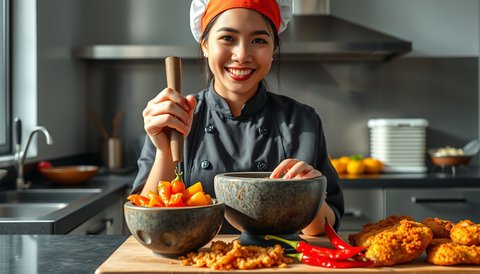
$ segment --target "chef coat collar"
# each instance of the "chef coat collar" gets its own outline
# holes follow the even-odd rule
[[[267,101],[267,92],[265,88],[265,85],[262,80],[259,84],[258,90],[255,95],[247,101],[243,107],[239,118],[247,116],[254,114],[263,109]],[[234,118],[227,101],[217,93],[214,89],[213,85],[213,81],[211,81],[210,86],[206,95],[206,101],[209,106],[219,112],[225,115]]]

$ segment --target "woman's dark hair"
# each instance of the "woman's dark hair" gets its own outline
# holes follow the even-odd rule
[[[214,76],[209,67],[208,62],[203,55],[202,46],[202,41],[207,40],[212,27],[218,17],[218,14],[210,21],[202,35],[200,40],[199,53],[200,58],[204,63],[204,71],[207,87],[209,83],[210,83]],[[265,21],[270,27],[273,33],[274,49],[275,54],[277,60],[278,70],[279,72],[281,41],[277,31],[276,32],[276,27],[274,23],[266,16],[260,13]]]

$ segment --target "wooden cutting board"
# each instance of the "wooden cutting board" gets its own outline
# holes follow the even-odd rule
[[[191,266],[183,266],[180,260],[162,257],[153,253],[148,249],[144,247],[131,235],[96,271],[95,274],[122,273],[193,273],[220,273],[226,271],[217,271],[206,268],[198,268]],[[399,273],[433,273],[437,274],[444,273],[480,273],[480,266],[461,266],[449,267],[432,265],[426,262],[424,254],[411,263],[388,267],[361,268],[343,269],[333,269],[310,266],[299,263],[289,264],[288,268],[271,268],[237,271],[235,272],[245,272],[250,274],[261,273],[329,273],[333,272],[350,273],[362,273],[367,272],[388,273],[392,272]],[[301,236],[310,243],[328,247],[332,246],[325,237],[317,237]],[[238,235],[218,235],[213,240],[221,240],[226,242],[230,242],[238,237]],[[210,243],[205,246],[210,247]]]

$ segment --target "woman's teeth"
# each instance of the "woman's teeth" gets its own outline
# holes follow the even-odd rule
[[[246,70],[232,69],[229,68],[228,71],[232,74],[240,76],[244,76],[249,74],[254,70],[250,69]]]

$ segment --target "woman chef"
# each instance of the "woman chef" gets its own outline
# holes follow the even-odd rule
[[[192,33],[200,45],[209,68],[210,79],[208,87],[194,95],[183,96],[172,89],[166,88],[150,101],[143,112],[144,127],[148,135],[138,162],[139,172],[135,180],[132,192],[140,192],[145,195],[149,190],[156,191],[159,180],[173,180],[175,167],[172,160],[169,140],[165,129],[174,128],[185,136],[184,159],[184,182],[202,182],[205,192],[214,195],[213,181],[216,174],[237,171],[272,171],[270,178],[310,178],[325,175],[328,181],[326,202],[322,206],[313,222],[303,230],[304,234],[314,235],[323,234],[325,216],[337,229],[344,210],[343,196],[338,177],[329,161],[321,120],[313,108],[281,95],[272,93],[268,90],[264,79],[270,70],[275,52],[280,48],[278,33],[284,30],[291,15],[291,0],[193,0],[190,13]]]

